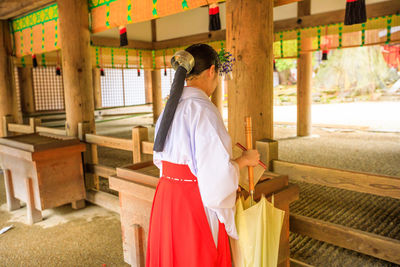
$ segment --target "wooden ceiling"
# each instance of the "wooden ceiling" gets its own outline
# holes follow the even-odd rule
[[[0,0],[0,20],[4,20],[20,16],[26,13],[33,11],[56,1],[52,0]]]

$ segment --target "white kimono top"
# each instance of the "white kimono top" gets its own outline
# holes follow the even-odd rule
[[[188,165],[192,173],[197,177],[199,189],[205,211],[216,246],[218,242],[219,221],[224,224],[228,235],[237,239],[237,233],[235,223],[235,211],[236,191],[238,187],[239,173],[239,167],[237,163],[232,160],[232,148],[231,139],[226,129],[221,116],[218,110],[202,90],[192,87],[185,87],[176,110],[175,115],[167,136],[163,152],[154,152],[153,159],[154,163],[161,171],[162,166],[161,161],[168,161],[177,164],[183,164]],[[157,133],[163,114],[163,111],[156,124],[155,133]]]

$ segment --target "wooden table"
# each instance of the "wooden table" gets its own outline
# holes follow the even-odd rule
[[[121,224],[124,255],[124,261],[133,266],[144,266],[146,252],[148,232],[151,209],[156,187],[159,179],[159,170],[154,166],[152,162],[145,162],[121,168],[117,168],[117,175],[109,177],[109,188],[119,191]],[[255,200],[259,199],[263,193],[270,200],[270,195],[274,194],[275,206],[286,211],[280,242],[278,266],[289,266],[289,204],[299,198],[299,190],[297,186],[288,184],[288,177],[268,172],[266,172],[256,186],[255,191]]]
[[[45,209],[56,207],[68,203],[72,203],[72,207],[76,209],[85,207],[84,201],[86,194],[84,184],[81,152],[86,150],[85,144],[81,143],[78,139],[71,137],[66,137],[49,134],[29,134],[2,138],[0,138],[0,165],[3,171],[4,176],[8,209],[11,211],[20,208],[20,201],[26,202],[27,208],[27,219],[30,224],[40,221],[42,217],[41,211]]]

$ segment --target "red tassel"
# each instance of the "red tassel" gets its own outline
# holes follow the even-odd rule
[[[322,53],[322,59],[323,61],[328,60],[328,55],[329,51],[327,50],[323,50]]]
[[[103,68],[100,69],[100,74],[101,76],[105,76],[105,73]]]
[[[140,77],[140,69],[137,69],[137,76]]]
[[[216,31],[221,29],[221,25],[219,12],[219,8],[217,4],[211,4],[209,7],[209,31]]]
[[[119,27],[120,41],[120,45],[121,47],[124,46],[128,45],[127,32],[126,26],[121,26]]]
[[[61,76],[61,69],[58,65],[56,68],[56,74],[57,76]]]
[[[275,73],[277,70],[276,66],[276,62],[277,61],[273,60],[273,69]]]
[[[33,67],[36,68],[38,65],[37,59],[35,53],[34,55],[33,53],[32,58]]]
[[[167,69],[164,69],[164,76],[167,76]]]

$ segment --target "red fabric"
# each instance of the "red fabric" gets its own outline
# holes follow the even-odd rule
[[[231,258],[228,238],[224,224],[220,223],[219,227],[218,242],[218,247],[216,248],[206,216],[197,183],[197,179],[191,172],[187,165],[181,165],[163,161],[162,166],[163,173],[158,184],[154,198],[150,222],[146,262],[146,267],[214,267],[231,267]],[[186,179],[191,181],[181,181]]]
[[[213,8],[209,8],[209,15],[214,15],[219,14],[219,7],[217,6]]]
[[[126,27],[123,27],[119,29],[119,34],[121,35],[125,33],[126,33],[127,30]]]

